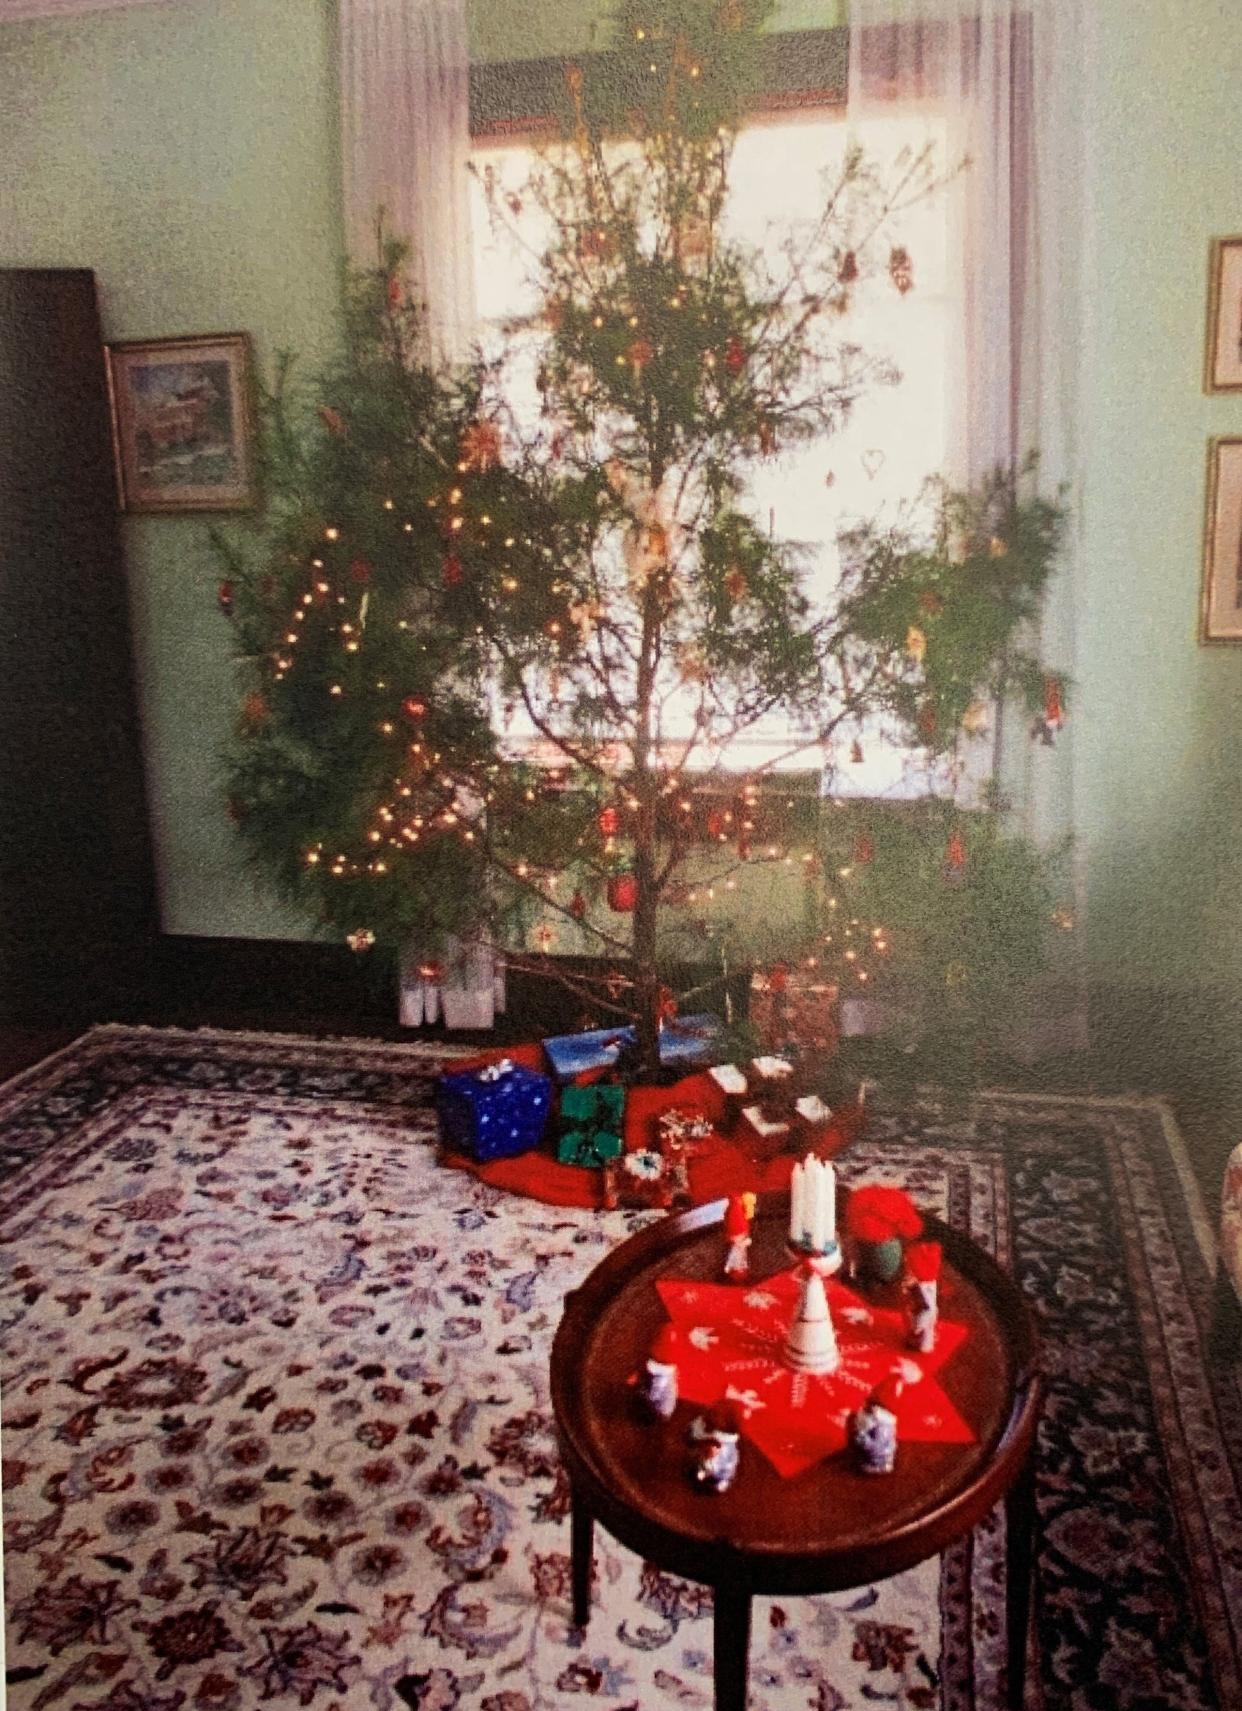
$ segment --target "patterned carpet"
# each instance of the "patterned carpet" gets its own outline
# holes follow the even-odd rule
[[[566,1211],[504,1196],[435,1165],[428,1093],[435,1062],[416,1048],[106,1028],[0,1091],[0,1374],[3,1387],[8,1702],[13,1711],[233,1711],[257,1705],[455,1711],[654,1711],[711,1707],[710,1593],[650,1568],[601,1535],[596,1610],[585,1636],[569,1625],[567,1492],[553,1445],[546,1361],[563,1294],[643,1215]],[[877,1115],[843,1172],[899,1180],[1012,1266],[1043,1321],[1051,1394],[1040,1442],[1038,1664],[1030,1704],[1073,1711],[1240,1706],[1242,1397],[1235,1376],[1213,1377],[1203,1356],[1210,1273],[1176,1135],[1159,1105],[995,1095],[956,1118],[931,1107]],[[866,1705],[985,1711],[999,1703],[1003,1618],[1003,1535],[995,1524],[932,1563],[876,1587],[817,1599],[758,1602],[751,1658],[751,1711],[842,1711]]]

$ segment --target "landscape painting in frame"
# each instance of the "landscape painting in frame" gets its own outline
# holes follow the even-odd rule
[[[164,512],[247,509],[256,504],[250,350],[247,335],[233,333],[151,341],[128,341],[109,346],[109,372],[121,503],[124,510]]]
[[[1242,390],[1242,235],[1212,240],[1209,261],[1208,323],[1204,387],[1208,393]]]
[[[1218,436],[1209,441],[1203,584],[1200,637],[1203,642],[1242,644],[1242,436]]]

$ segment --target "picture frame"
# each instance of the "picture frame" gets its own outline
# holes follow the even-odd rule
[[[1209,394],[1242,390],[1242,235],[1212,239],[1210,247],[1204,389]]]
[[[1200,634],[1201,643],[1242,645],[1242,435],[1214,436],[1208,445]]]
[[[107,369],[120,508],[126,512],[177,513],[252,509],[257,503],[253,362],[249,335],[239,332],[115,342],[107,347]]]

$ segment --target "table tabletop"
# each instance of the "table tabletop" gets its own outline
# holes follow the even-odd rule
[[[666,1315],[655,1285],[662,1280],[722,1281],[724,1201],[665,1218],[619,1245],[568,1298],[551,1357],[552,1397],[559,1438],[576,1496],[616,1538],[664,1568],[710,1584],[732,1583],[758,1594],[832,1591],[883,1578],[936,1553],[983,1518],[1018,1477],[1031,1448],[1041,1397],[1035,1326],[1017,1286],[975,1242],[933,1218],[926,1218],[926,1236],[944,1247],[938,1300],[942,1317],[966,1325],[968,1336],[935,1376],[976,1435],[974,1444],[901,1443],[893,1473],[871,1477],[859,1470],[848,1451],[828,1456],[803,1474],[785,1479],[744,1436],[739,1475],[727,1493],[703,1493],[688,1478],[687,1428],[700,1409],[682,1400],[669,1422],[645,1418],[633,1382]],[[790,1196],[763,1196],[753,1226],[750,1283],[792,1268],[786,1243]],[[897,1305],[898,1289],[855,1287],[876,1305]]]

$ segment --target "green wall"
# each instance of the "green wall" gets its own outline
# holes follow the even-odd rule
[[[0,26],[0,103],[5,159],[0,172],[0,265],[88,266],[98,274],[106,336],[114,339],[242,329],[251,332],[261,366],[285,346],[313,355],[326,350],[333,332],[341,245],[334,67],[335,15],[326,0],[180,0],[176,3]],[[133,614],[165,927],[180,934],[296,935],[298,926],[256,890],[221,806],[215,758],[235,703],[229,629],[214,604],[217,580],[202,519],[147,516],[128,520]]]
[[[1088,941],[1093,974],[1113,986],[1182,993],[1237,993],[1242,949],[1242,771],[1230,752],[1242,708],[1242,654],[1195,643],[1205,445],[1210,432],[1242,431],[1242,397],[1204,398],[1199,389],[1208,236],[1242,228],[1237,171],[1237,90],[1242,87],[1242,36],[1225,0],[1094,0],[1088,13],[1090,330],[1085,352],[1085,564],[1074,724],[1078,809],[1090,889]],[[0,26],[0,97],[6,157],[0,180],[0,263],[95,267],[110,338],[248,328],[262,363],[287,344],[315,359],[331,338],[340,248],[333,0],[180,0],[175,4]],[[228,627],[214,609],[215,574],[199,520],[131,519],[134,609],[166,925],[172,932],[268,936],[301,930],[253,887],[218,801],[214,757],[233,705]],[[588,47],[603,0],[476,0],[470,30],[479,59]],[[837,22],[837,7],[790,0],[778,17],[784,28]],[[1222,1049],[1232,1037],[1232,1010],[1222,1012]]]
[[[1089,882],[1089,939],[1093,975],[1111,988],[1144,987],[1169,993],[1167,1023],[1220,1001],[1221,1043],[1237,1058],[1236,1020],[1242,970],[1242,777],[1236,745],[1242,725],[1242,651],[1196,643],[1207,436],[1242,431],[1242,395],[1205,397],[1201,391],[1208,238],[1242,229],[1238,157],[1242,46],[1235,9],[1221,0],[1179,0],[1178,5],[1096,0],[1089,55],[1091,321],[1084,376],[1087,475],[1084,520],[1087,578],[1079,619],[1078,811]]]

